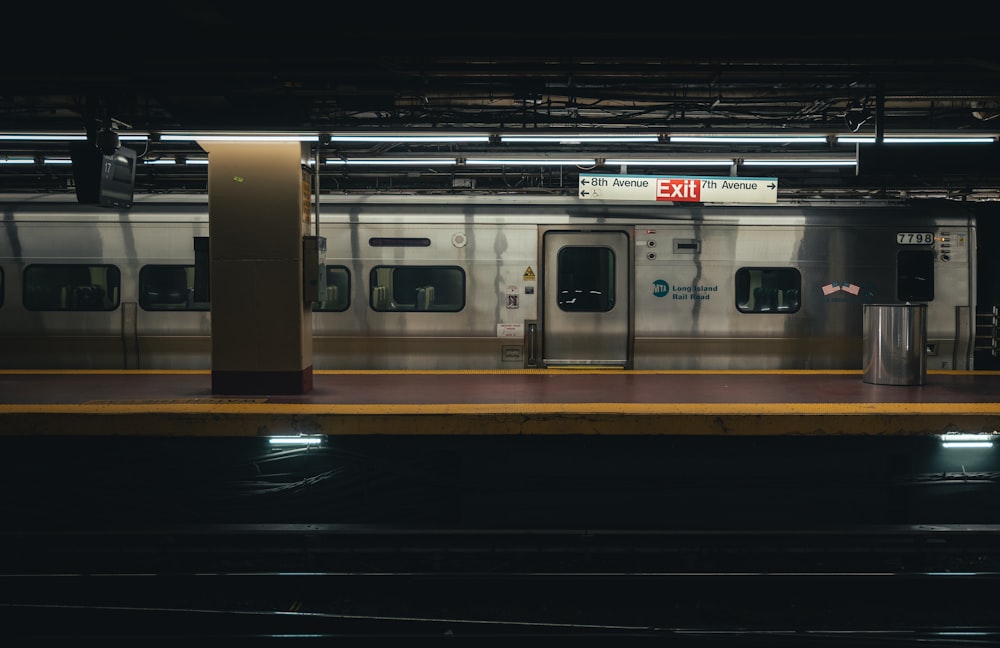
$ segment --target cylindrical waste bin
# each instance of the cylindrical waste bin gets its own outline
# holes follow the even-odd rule
[[[864,304],[863,309],[863,382],[886,385],[923,385],[926,378],[926,304]]]

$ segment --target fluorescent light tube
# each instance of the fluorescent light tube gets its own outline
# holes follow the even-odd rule
[[[187,133],[183,134],[164,134],[160,136],[161,141],[220,141],[243,142],[307,142],[318,141],[319,136],[315,134],[264,134],[242,133]]]
[[[997,138],[990,136],[944,137],[885,136],[882,142],[894,144],[982,144],[995,143]],[[837,143],[850,144],[872,144],[876,142],[876,136],[837,136]]]
[[[952,432],[941,435],[942,440],[963,441],[973,441],[988,440],[996,436],[996,432],[992,433],[966,433]]]
[[[336,133],[328,136],[329,142],[382,143],[489,143],[491,137],[487,134],[457,134],[453,135],[441,134],[429,134],[425,135],[417,134],[360,134]]]
[[[86,134],[67,133],[63,134],[51,133],[0,133],[0,141],[83,141],[87,139]],[[121,134],[116,132],[119,136],[119,141],[147,141],[150,137],[146,134]]]
[[[344,165],[397,166],[422,166],[453,165],[457,164],[457,158],[437,157],[373,158],[363,158],[350,157],[346,158],[330,158],[325,161],[325,164],[332,165]]]
[[[736,162],[732,159],[687,159],[679,158],[675,159],[661,158],[617,158],[604,160],[606,165],[613,165],[661,166],[672,166],[685,167],[696,166],[729,167]]]
[[[743,160],[743,166],[759,166],[814,167],[824,166],[829,167],[853,167],[857,166],[857,161],[853,159],[839,158],[824,158],[810,159],[806,158],[796,159],[768,159],[764,158],[756,159],[749,158]]]
[[[994,444],[990,441],[942,441],[942,448],[992,448]]]
[[[828,141],[826,136],[804,135],[791,136],[787,135],[713,135],[707,134],[697,135],[670,135],[668,140],[672,143],[728,143],[765,143],[769,144],[788,143],[803,143],[826,144]]]
[[[940,435],[943,448],[992,448],[994,439],[998,436],[995,431],[992,433],[961,433],[953,432]]]
[[[610,133],[594,134],[571,134],[517,135],[500,135],[500,141],[506,143],[557,143],[571,145],[594,142],[601,143],[656,143],[661,140],[657,134],[614,134]]]
[[[0,140],[9,141],[79,141],[86,140],[86,135],[78,134],[52,134],[30,133],[0,133]]]
[[[324,437],[315,435],[310,436],[278,436],[270,437],[269,441],[271,445],[291,446],[305,446],[322,445]]]
[[[532,166],[592,166],[596,165],[596,159],[592,158],[468,158],[464,161],[466,165],[487,165]]]

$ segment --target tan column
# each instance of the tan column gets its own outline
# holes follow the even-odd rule
[[[212,355],[212,392],[219,394],[302,394],[312,390],[312,345],[311,302],[303,301],[303,236],[308,233],[310,186],[302,165],[308,158],[308,146],[298,142],[201,142],[209,157],[208,185]]]

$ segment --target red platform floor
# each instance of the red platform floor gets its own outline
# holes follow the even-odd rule
[[[340,435],[544,435],[548,434],[803,435],[920,435],[962,431],[991,432],[1000,428],[1000,372],[928,371],[924,385],[878,385],[864,382],[861,371],[646,371],[568,370],[457,371],[315,371],[312,391],[298,395],[247,394],[238,396],[213,394],[210,371],[0,371],[0,435],[153,435],[258,436],[282,433]]]

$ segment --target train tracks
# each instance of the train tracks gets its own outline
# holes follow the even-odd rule
[[[201,525],[121,530],[5,531],[0,538],[0,618],[6,636],[23,640],[92,639],[108,644],[193,643],[351,640],[371,644],[434,640],[483,645],[494,641],[604,643],[670,641],[674,645],[702,644],[797,645],[1000,645],[1000,618],[992,602],[1000,580],[1000,528],[992,526],[898,526],[789,530],[635,531],[464,529],[427,529],[361,525],[288,524],[284,525]]]

